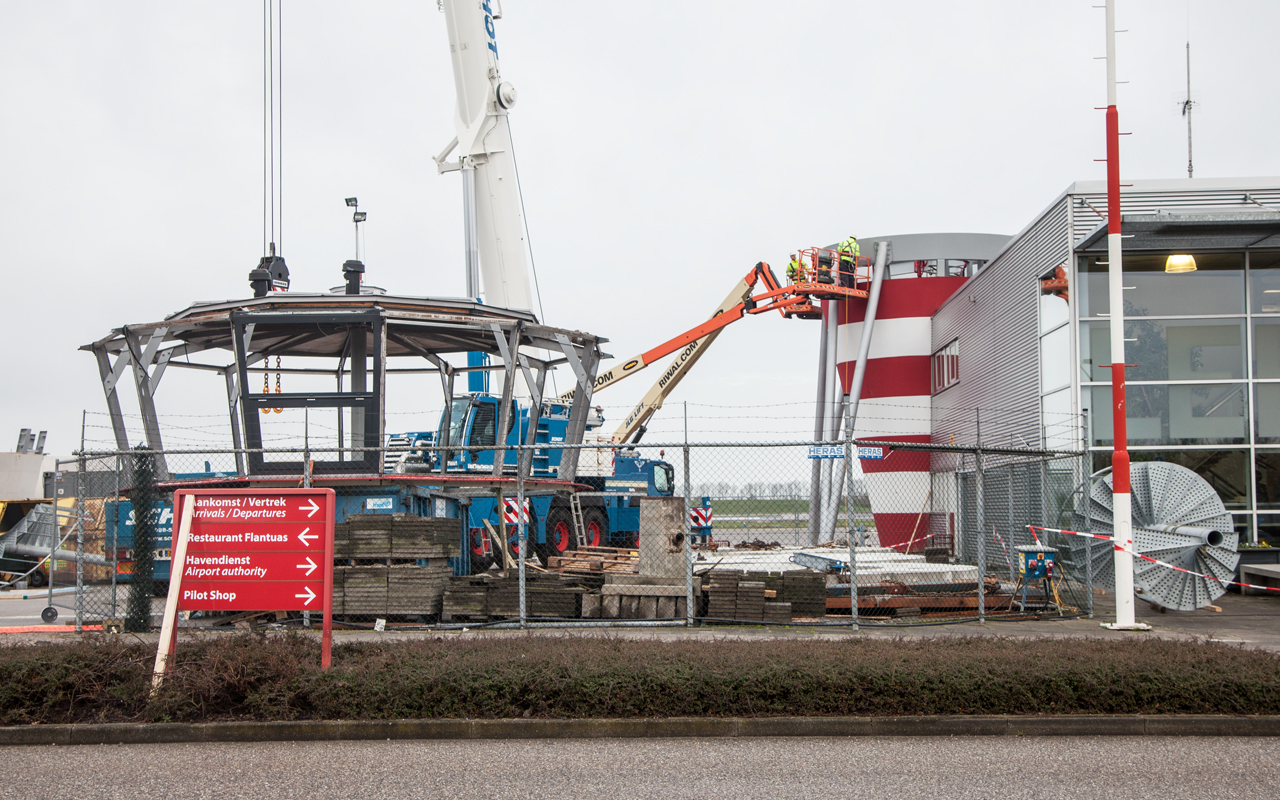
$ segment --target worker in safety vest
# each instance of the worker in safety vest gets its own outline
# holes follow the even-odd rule
[[[787,270],[787,277],[791,283],[801,283],[806,281],[806,270],[802,261],[798,259],[796,253],[790,254],[790,261]]]
[[[836,246],[840,257],[839,278],[838,285],[853,287],[856,260],[860,253],[860,248],[855,236],[850,235]]]

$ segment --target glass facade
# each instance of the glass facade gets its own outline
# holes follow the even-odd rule
[[[1280,547],[1280,514],[1257,514],[1257,541],[1273,547]]]
[[[1044,283],[1057,278],[1057,269],[1041,277],[1039,304],[1039,335],[1041,418],[1044,446],[1050,449],[1077,450],[1081,445],[1076,416],[1073,412],[1071,397],[1072,376],[1071,371],[1071,311],[1066,292]]]
[[[1163,460],[1184,465],[1206,478],[1235,517],[1243,542],[1261,539],[1280,545],[1280,252],[1192,252],[1198,269],[1189,273],[1165,273],[1164,268],[1169,251],[1124,253],[1126,362],[1137,365],[1127,370],[1126,412],[1128,439],[1133,461]],[[1097,469],[1110,463],[1113,441],[1110,375],[1109,291],[1106,256],[1084,256],[1076,260],[1077,314],[1069,329],[1075,333],[1075,368],[1070,384],[1079,389],[1079,407],[1088,411],[1088,439]],[[1062,309],[1047,312],[1041,299],[1041,393],[1048,440],[1048,413],[1062,405],[1053,395],[1063,378],[1057,360],[1070,348],[1048,338],[1043,320]]]

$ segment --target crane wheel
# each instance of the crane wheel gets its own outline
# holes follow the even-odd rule
[[[572,521],[568,510],[561,507],[555,507],[549,512],[546,525],[546,542],[539,545],[539,554],[545,562],[547,558],[561,556],[566,552],[575,549],[575,540]]]
[[[607,537],[608,525],[604,514],[599,508],[586,508],[584,512],[584,544],[588,547],[598,547],[602,545]]]

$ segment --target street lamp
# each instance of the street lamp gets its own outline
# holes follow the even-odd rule
[[[356,209],[353,214],[353,221],[355,228],[355,244],[356,250],[354,259],[359,260],[359,223],[364,222],[367,218],[367,213],[358,211],[358,199],[355,197],[349,197],[345,199],[345,206]]]

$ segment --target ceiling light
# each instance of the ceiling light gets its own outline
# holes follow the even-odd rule
[[[1171,255],[1167,257],[1165,268],[1166,273],[1182,273],[1196,271],[1197,267],[1193,255]]]

